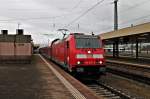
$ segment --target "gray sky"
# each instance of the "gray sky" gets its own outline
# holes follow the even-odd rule
[[[57,29],[62,28],[66,28],[71,32],[80,32],[91,33],[92,31],[96,34],[99,34],[105,32],[114,30],[113,29],[113,0],[105,0],[101,3],[98,5],[94,7],[97,3],[101,1],[102,0],[0,0],[0,28],[3,29],[7,29],[12,33],[14,33],[18,23],[21,23],[20,28],[23,28],[27,34],[32,34],[35,43],[48,43],[48,39],[52,40],[52,39],[63,36],[61,34],[57,32]],[[150,0],[119,0],[118,4],[119,22],[119,28],[127,27],[131,25],[131,24],[135,25],[150,21],[150,15],[149,10]],[[88,13],[84,13],[88,10],[89,8]],[[79,23],[79,27],[78,29],[78,25]],[[77,17],[82,16],[79,18]]]

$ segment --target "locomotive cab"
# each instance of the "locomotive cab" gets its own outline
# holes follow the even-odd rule
[[[80,73],[93,74],[103,74],[105,71],[105,60],[103,54],[104,56],[104,50],[103,50],[101,41],[99,37],[98,36],[90,35],[77,34],[73,35],[74,37],[70,41],[68,45],[69,46],[70,44],[70,49],[69,54],[70,52],[70,58],[69,63],[70,61],[70,66],[69,70]]]

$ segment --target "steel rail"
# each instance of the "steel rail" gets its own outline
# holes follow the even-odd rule
[[[125,62],[112,61],[108,61],[106,62],[107,68],[107,72],[118,75],[124,77],[128,78],[129,79],[130,79],[146,84],[150,85],[150,74],[149,76],[150,72],[150,67],[149,67],[146,65],[141,65],[140,67],[140,64],[124,63]]]
[[[103,83],[103,82],[96,81],[94,81],[94,85],[92,81],[92,85],[90,84],[84,84],[86,85],[92,90],[95,92],[96,92],[96,94],[105,98],[114,99],[133,99],[135,98],[122,92],[108,85]]]

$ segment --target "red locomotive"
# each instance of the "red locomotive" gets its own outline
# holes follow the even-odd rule
[[[81,33],[72,33],[67,37],[61,40],[57,39],[53,41],[50,47],[45,47],[40,49],[40,53],[45,56],[49,58],[62,66],[70,72],[72,73],[79,74],[88,74],[97,75],[105,73],[105,59],[103,55],[104,55],[104,50],[102,47],[102,42],[99,36],[89,35],[85,35]]]

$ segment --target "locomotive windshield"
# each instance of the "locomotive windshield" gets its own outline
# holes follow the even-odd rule
[[[97,38],[76,38],[76,48],[100,48],[101,47],[100,40]]]

